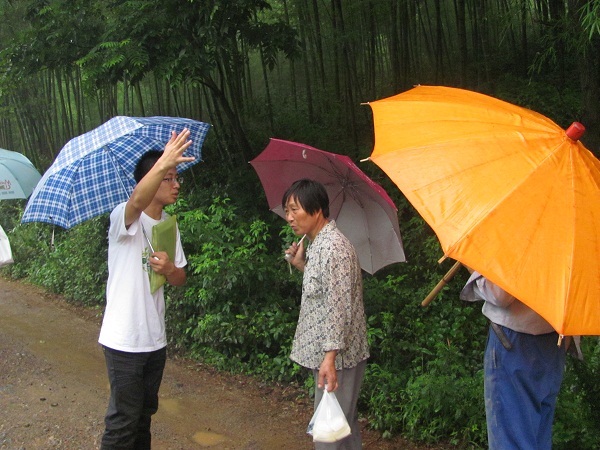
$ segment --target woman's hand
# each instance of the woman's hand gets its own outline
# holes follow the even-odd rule
[[[337,390],[338,386],[337,373],[335,366],[335,361],[337,354],[337,350],[331,350],[333,351],[326,352],[323,361],[320,366],[318,376],[318,381],[317,385],[320,390],[325,386],[329,392]]]
[[[304,245],[303,239],[301,239],[299,243],[294,242],[288,248],[285,252],[285,257],[286,261],[298,269],[303,272],[305,264],[305,255],[306,251]]]

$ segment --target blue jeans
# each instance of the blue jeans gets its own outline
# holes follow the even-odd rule
[[[557,347],[558,337],[557,332],[541,335],[530,335],[501,327],[513,347],[509,350],[504,347],[492,329],[490,328],[484,360],[484,390],[489,450],[550,450],[552,446],[552,426],[556,402],[563,376],[565,361],[564,343],[561,347]]]
[[[166,348],[151,352],[139,353],[132,353],[119,351],[104,346],[104,351],[111,390],[109,403],[105,418],[105,431],[102,438],[101,450],[124,449],[151,449],[151,416],[158,411],[158,393],[161,382],[166,361]]]

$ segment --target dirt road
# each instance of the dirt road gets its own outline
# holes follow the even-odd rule
[[[50,295],[33,286],[0,277],[0,449],[97,449],[103,426],[103,417],[108,396],[108,384],[102,352],[97,343],[101,312],[71,307],[59,297]],[[153,449],[195,449],[296,450],[312,448],[311,439],[304,432],[312,410],[307,400],[298,397],[297,392],[279,387],[269,386],[249,378],[221,374],[199,364],[185,360],[169,358],[160,394],[160,408],[153,421]],[[402,441],[384,441],[376,433],[365,430],[364,449],[418,449]]]

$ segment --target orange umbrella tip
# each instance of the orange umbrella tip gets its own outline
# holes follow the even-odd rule
[[[585,126],[582,124],[578,122],[573,122],[566,131],[566,135],[571,139],[575,141],[579,140],[584,133],[585,131]]]

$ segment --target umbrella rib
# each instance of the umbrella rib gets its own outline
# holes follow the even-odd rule
[[[125,185],[121,176],[121,172],[123,171],[123,168],[119,166],[112,152],[106,144],[103,148],[107,153],[111,162],[112,163],[120,183],[128,199],[130,195],[128,190]]]
[[[341,193],[344,195],[348,194],[363,208],[364,206],[359,196],[357,195],[358,191],[355,187],[359,184],[351,181],[347,174],[351,171],[347,166],[346,169],[346,175],[334,165],[332,160],[328,159],[327,160],[331,168],[330,172],[325,169],[324,170],[332,174],[339,182],[342,187]]]

